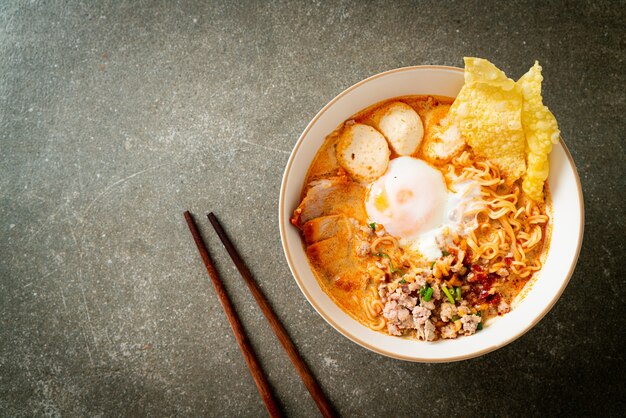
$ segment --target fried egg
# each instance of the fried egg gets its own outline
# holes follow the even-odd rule
[[[365,206],[370,221],[383,225],[388,233],[398,238],[401,246],[430,260],[440,257],[442,253],[440,246],[452,232],[464,235],[476,227],[475,213],[480,209],[480,186],[475,181],[465,180],[451,184],[451,190],[448,190],[442,173],[422,160],[406,156],[394,159],[390,162],[386,173],[370,184],[366,197]]]

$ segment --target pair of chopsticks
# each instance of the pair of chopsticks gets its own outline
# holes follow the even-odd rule
[[[324,417],[335,417],[336,414],[310,370],[300,355],[279,319],[258,287],[251,274],[213,213],[209,213],[208,217],[210,222],[260,308],[297,371],[320,411]],[[194,240],[234,334],[255,383],[270,416],[275,417],[281,417],[282,415],[263,371],[246,335],[240,320],[228,296],[190,211],[185,211],[184,216]]]

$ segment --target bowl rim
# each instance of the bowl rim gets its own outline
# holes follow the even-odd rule
[[[437,69],[463,72],[463,68],[441,65],[418,65],[402,67],[382,72],[366,78],[352,85],[341,92],[326,104],[313,118],[307,125],[299,137],[291,152],[282,177],[279,199],[279,227],[282,247],[291,273],[301,291],[309,303],[321,317],[337,331],[345,337],[370,351],[392,358],[411,362],[440,363],[454,362],[478,357],[496,350],[518,339],[540,322],[553,307],[560,298],[572,276],[580,255],[584,233],[584,202],[581,181],[573,158],[561,136],[559,141],[572,168],[576,183],[580,213],[580,229],[575,254],[560,288],[537,316],[513,336],[499,343],[469,354],[435,359],[409,357],[379,348],[368,343],[355,336],[335,321],[320,308],[315,300],[306,289],[294,266],[294,262],[286,243],[285,216],[285,198],[287,178],[293,164],[296,155],[305,138],[312,127],[339,99],[368,82],[395,73],[420,69]]]

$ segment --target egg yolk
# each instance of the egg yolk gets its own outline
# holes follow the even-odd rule
[[[396,197],[398,203],[403,204],[407,203],[414,195],[412,191],[407,189],[404,189],[399,191]]]
[[[389,207],[389,204],[386,191],[384,189],[382,192],[377,195],[376,196],[374,200],[374,205],[378,210],[382,212],[386,211]]]

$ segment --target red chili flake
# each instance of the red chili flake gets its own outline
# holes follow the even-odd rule
[[[506,257],[504,260],[506,265],[509,266],[512,264],[513,259],[510,257]]]
[[[500,294],[496,293],[492,295],[491,295],[486,298],[487,303],[491,304],[493,306],[498,306],[501,300],[501,298]]]
[[[494,296],[489,293],[489,291],[498,277],[496,274],[488,274],[483,272],[481,273],[474,273],[475,277],[472,284],[472,290],[478,293],[478,298],[481,300],[489,300]]]
[[[484,284],[488,282],[490,287],[493,282],[493,280],[488,280],[488,276],[487,273],[483,271],[483,269],[479,266],[474,265],[473,268],[476,267],[476,269],[474,269],[474,278],[471,280],[474,282],[479,282],[484,285]]]
[[[479,265],[475,264],[473,265],[472,266],[472,270],[476,271],[477,272],[483,272],[483,270]]]
[[[492,287],[493,283],[497,280],[498,276],[494,274],[488,274],[490,275],[483,274],[479,279],[484,288],[488,290]]]

